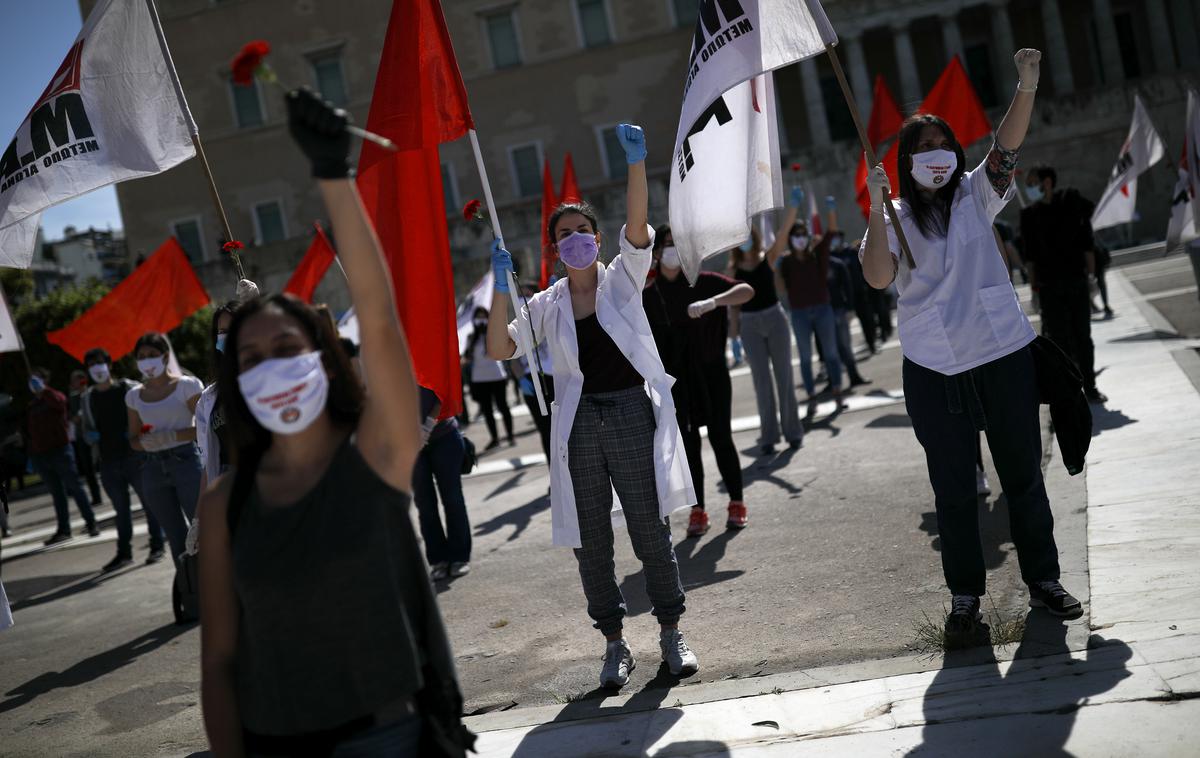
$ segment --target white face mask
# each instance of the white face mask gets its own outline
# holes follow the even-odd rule
[[[102,384],[108,381],[110,377],[110,367],[106,364],[94,364],[88,368],[89,374],[94,382],[98,384]]]
[[[920,186],[930,190],[936,190],[946,185],[952,178],[957,168],[957,157],[955,153],[944,149],[939,149],[911,155],[913,163],[911,174]]]
[[[807,249],[810,240],[809,236],[799,235],[797,236],[791,236],[790,241],[793,247],[798,250],[803,250]]]
[[[318,351],[292,357],[268,360],[240,374],[238,380],[240,391],[251,413],[262,426],[273,433],[284,434],[299,433],[311,425],[324,410],[330,384]]]
[[[165,369],[163,358],[159,357],[157,358],[137,359],[137,365],[142,375],[147,379],[152,379],[157,377],[164,373]]]
[[[681,260],[676,246],[667,246],[663,248],[660,260],[661,264],[667,268],[676,269],[681,268]]]
[[[1028,197],[1031,202],[1040,202],[1044,196],[1044,192],[1041,186],[1037,185],[1031,185],[1027,187],[1026,192]]]

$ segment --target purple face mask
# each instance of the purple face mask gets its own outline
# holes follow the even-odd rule
[[[586,269],[596,261],[598,254],[597,242],[594,234],[580,232],[576,232],[568,237],[563,238],[558,241],[558,247],[559,255],[564,264],[570,268],[577,269]]]

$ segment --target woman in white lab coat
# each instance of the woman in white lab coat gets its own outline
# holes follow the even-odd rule
[[[629,163],[626,224],[619,239],[620,252],[607,267],[597,260],[601,237],[594,211],[586,204],[560,204],[550,219],[549,234],[569,274],[533,297],[510,325],[505,308],[493,307],[488,321],[488,353],[497,360],[514,359],[545,338],[552,354],[555,395],[551,424],[551,507],[554,545],[574,547],[591,618],[608,642],[600,685],[614,688],[625,685],[636,662],[622,633],[626,606],[613,571],[612,493],[616,491],[636,555],[643,564],[647,592],[661,627],[660,650],[672,675],[693,675],[700,665],[677,628],[685,600],[667,521],[670,513],[697,503],[670,392],[674,379],[665,373],[642,303],[642,291],[652,260],[653,230],[647,223],[648,194],[645,167],[645,137],[640,127],[623,124],[616,131]],[[512,260],[508,252],[493,244],[493,259],[498,303],[504,302]]]

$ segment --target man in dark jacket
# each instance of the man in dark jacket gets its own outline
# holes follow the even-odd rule
[[[99,532],[88,496],[81,484],[68,434],[67,398],[47,385],[48,371],[36,368],[29,380],[29,388],[33,396],[27,412],[27,427],[30,457],[33,468],[50,490],[57,519],[57,531],[44,542],[48,546],[71,538],[70,515],[67,500],[68,491],[73,496],[84,519],[90,536],[98,536]]]
[[[831,234],[831,255],[828,279],[832,307],[835,315],[835,336],[840,359],[847,372],[852,388],[871,383],[858,370],[850,332],[850,315],[855,312],[859,294],[856,287],[856,279],[865,283],[856,251],[846,246],[841,232],[834,230]]]
[[[1090,284],[1095,274],[1094,238],[1090,220],[1095,205],[1073,188],[1056,189],[1057,175],[1052,167],[1040,165],[1029,170],[1026,176],[1026,191],[1033,203],[1021,211],[1021,234],[1025,244],[1025,255],[1031,286],[1039,293],[1043,332],[1070,356],[1078,366],[1083,377],[1086,396],[1090,402],[1101,403],[1107,399],[1097,390],[1094,362],[1094,345],[1090,334],[1091,312]]]

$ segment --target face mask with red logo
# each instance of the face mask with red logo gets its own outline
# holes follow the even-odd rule
[[[309,427],[323,411],[328,393],[329,381],[318,350],[293,357],[267,360],[239,375],[238,380],[240,391],[253,416],[267,430],[280,434],[296,434]]]
[[[937,190],[947,185],[953,176],[957,168],[957,158],[956,153],[946,150],[939,149],[911,155],[913,164],[911,174],[918,184],[928,190]]]

